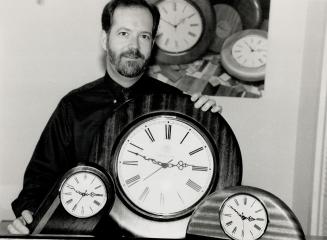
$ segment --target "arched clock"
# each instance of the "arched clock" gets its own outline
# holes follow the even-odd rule
[[[107,172],[107,171],[98,165],[93,163],[80,163],[79,165],[67,171],[53,186],[51,190],[40,205],[33,217],[33,222],[28,226],[32,234],[80,234],[89,235],[93,234],[95,229],[103,216],[107,216],[114,203],[115,195],[115,189],[113,180]]]
[[[157,48],[155,54],[156,60],[161,63],[172,64],[178,64],[187,63],[195,60],[205,53],[213,39],[213,32],[215,28],[215,14],[213,9],[209,0],[203,0],[199,1],[195,0],[148,0],[148,1],[157,5],[161,16],[156,39],[156,44]]]
[[[183,238],[186,233],[186,227],[191,214],[197,206],[207,195],[216,190],[229,186],[239,185],[242,177],[242,163],[240,150],[235,136],[227,123],[219,113],[204,112],[199,109],[195,109],[188,95],[156,94],[151,95],[140,96],[130,100],[118,108],[108,119],[96,139],[90,158],[110,171],[114,179],[117,192],[117,197],[110,215],[117,221],[120,226],[138,237],[165,238]]]
[[[234,186],[217,191],[208,196],[205,200],[201,202],[193,213],[189,222],[187,230],[187,238],[194,239],[200,238],[242,240],[255,240],[260,239],[264,240],[273,239],[284,239],[305,240],[305,236],[302,228],[297,218],[290,208],[280,199],[272,193],[262,189],[250,186]]]

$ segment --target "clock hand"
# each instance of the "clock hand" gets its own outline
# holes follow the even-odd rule
[[[83,193],[75,189],[73,186],[69,185],[66,187],[75,191],[75,192],[81,195],[83,195]]]
[[[168,21],[162,18],[159,19],[161,20],[169,25],[170,25],[175,28],[178,26],[176,25],[175,25]]]
[[[177,27],[178,26],[185,21],[185,19],[192,17],[192,16],[196,14],[194,13],[193,13],[188,16],[181,19],[175,26]]]
[[[139,156],[143,158],[144,160],[152,162],[152,163],[157,165],[162,166],[165,168],[167,167],[166,164],[168,163],[164,163],[156,160],[152,158],[148,158],[144,155],[140,154],[139,153],[128,150],[128,152],[135,154],[137,156]]]
[[[245,41],[243,42],[247,45],[251,52],[252,52],[256,51],[250,46],[250,44]]]
[[[242,214],[244,213],[240,214],[234,207],[230,206],[229,207],[236,212],[238,216],[240,216],[242,220],[246,219],[246,217]]]
[[[81,200],[81,199],[87,195],[87,191],[86,189],[85,193],[81,193],[81,196],[77,203],[76,203],[72,209],[74,212],[75,210],[77,207],[77,206]]]
[[[163,168],[167,168],[168,167],[170,162],[174,160],[172,158],[170,161],[164,164],[159,168],[153,172],[143,179],[143,181],[144,181],[152,176],[157,172]]]

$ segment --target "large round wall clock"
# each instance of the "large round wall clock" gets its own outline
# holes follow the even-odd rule
[[[213,193],[200,203],[194,212],[189,223],[187,231],[187,236],[192,237],[207,237],[221,239],[243,240],[272,239],[287,239],[304,240],[305,238],[301,225],[292,211],[284,202],[273,194],[262,189],[249,186],[233,186]]]
[[[135,211],[143,215],[157,220],[166,219],[173,219],[183,216],[193,210],[197,203],[205,197],[212,188],[216,181],[217,166],[215,148],[209,135],[198,126],[194,120],[184,115],[179,115],[175,113],[164,111],[146,115],[142,118],[135,121],[119,141],[119,145],[116,149],[112,160],[114,165],[114,174],[121,195],[130,207]]]
[[[142,96],[132,99],[117,109],[115,113],[109,117],[98,137],[90,158],[110,171],[114,179],[117,192],[117,197],[113,208],[110,213],[120,226],[138,237],[165,238],[185,238],[187,224],[191,214],[200,202],[210,193],[226,186],[240,185],[242,173],[242,164],[240,151],[236,138],[228,124],[219,113],[205,112],[194,108],[189,96],[164,94]]]
[[[81,164],[69,170],[54,186],[35,213],[33,222],[29,227],[32,234],[83,234],[91,234],[103,216],[108,214],[114,202],[115,196],[114,183],[112,179],[103,168],[93,163]]]
[[[251,82],[264,80],[267,60],[268,45],[267,32],[263,30],[255,29],[251,29],[238,32],[232,35],[226,39],[222,47],[221,56],[221,61],[224,68],[230,75],[238,79]]]
[[[156,39],[156,44],[157,48],[155,54],[155,58],[159,63],[174,64],[178,64],[187,63],[195,60],[201,56],[209,47],[214,35],[212,33],[215,28],[215,14],[209,0],[203,0],[199,1],[195,0],[147,0],[153,3],[158,7],[161,16]]]

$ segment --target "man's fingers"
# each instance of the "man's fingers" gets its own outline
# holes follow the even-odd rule
[[[210,108],[215,106],[216,102],[214,100],[210,100],[210,99],[202,106],[201,110],[204,111],[206,111]]]
[[[201,93],[194,93],[193,95],[192,93],[191,100],[193,102],[194,102],[198,100],[201,95]]]
[[[24,210],[22,213],[22,216],[25,221],[27,224],[31,224],[33,220],[32,213],[32,212],[28,210]]]
[[[203,95],[195,102],[194,107],[197,108],[201,108],[209,99],[209,97],[205,95]]]
[[[19,234],[19,233],[14,227],[12,224],[9,224],[7,227],[7,228],[9,232],[9,233],[14,234]]]
[[[221,107],[223,106],[217,105],[216,105],[211,108],[211,112],[215,113],[219,112],[217,113],[222,113],[223,108]]]
[[[14,228],[14,229],[18,231],[18,233],[23,234],[27,234],[29,233],[29,229],[25,226],[26,224],[26,223],[23,217],[18,217],[20,218],[15,219],[12,224]]]

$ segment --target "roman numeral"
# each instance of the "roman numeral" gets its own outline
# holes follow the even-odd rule
[[[181,144],[182,144],[188,135],[189,133],[189,131],[188,131],[183,138],[180,143]]]
[[[145,150],[143,148],[133,143],[128,143],[131,145],[141,150]]]
[[[125,165],[137,166],[138,165],[138,161],[123,161],[122,163]]]
[[[167,38],[164,44],[167,46],[170,40],[171,39]]]
[[[99,185],[94,188],[95,190],[103,186],[101,185]]]
[[[260,231],[261,230],[261,226],[260,228],[259,226],[255,224],[254,227],[258,230]]]
[[[235,226],[232,232],[232,234],[235,234],[237,230],[237,226],[236,228]]]
[[[186,184],[188,186],[197,192],[200,192],[202,188],[202,187],[190,179],[189,179]]]
[[[196,34],[192,32],[188,32],[188,36],[189,35],[193,37],[196,37]]]
[[[172,139],[171,138],[171,134],[172,126],[168,124],[168,126],[166,123],[165,128],[165,138],[168,140]]]
[[[228,226],[232,225],[233,221],[230,221],[226,223],[226,226]]]
[[[78,185],[79,183],[79,179],[78,181],[77,177],[74,177],[74,181],[75,180]]]
[[[146,187],[143,191],[139,198],[140,201],[144,202],[144,201],[148,195],[149,193],[149,187]]]
[[[256,218],[257,221],[264,221],[264,219],[262,218]]]
[[[224,216],[229,217],[233,216],[230,214],[224,214]]]
[[[84,215],[84,207],[82,205],[81,211],[81,215]]]
[[[255,213],[257,213],[263,210],[264,209],[258,209],[260,210],[256,210]]]
[[[238,207],[239,205],[239,203],[237,199],[234,199],[234,203],[235,202]]]
[[[65,195],[72,195],[72,192],[64,192],[66,193],[62,193]]]
[[[195,171],[208,171],[208,167],[200,166],[192,166],[192,170]]]
[[[125,182],[129,187],[133,185],[139,181],[140,179],[140,175],[136,175],[136,176],[130,178],[125,181]]]
[[[244,199],[244,205],[248,204],[247,203],[247,197],[244,197],[243,201]]]
[[[177,193],[179,198],[183,204],[185,203],[183,199],[179,193],[178,191]]]
[[[156,141],[155,140],[149,128],[145,129],[145,131],[147,135],[152,142]]]
[[[98,206],[100,206],[102,204],[96,200],[94,200],[93,203]]]
[[[205,148],[201,147],[199,148],[194,150],[189,153],[189,155],[194,155],[194,154],[199,152],[203,150]]]
[[[73,200],[74,199],[70,199],[66,201],[66,204],[70,204]]]

